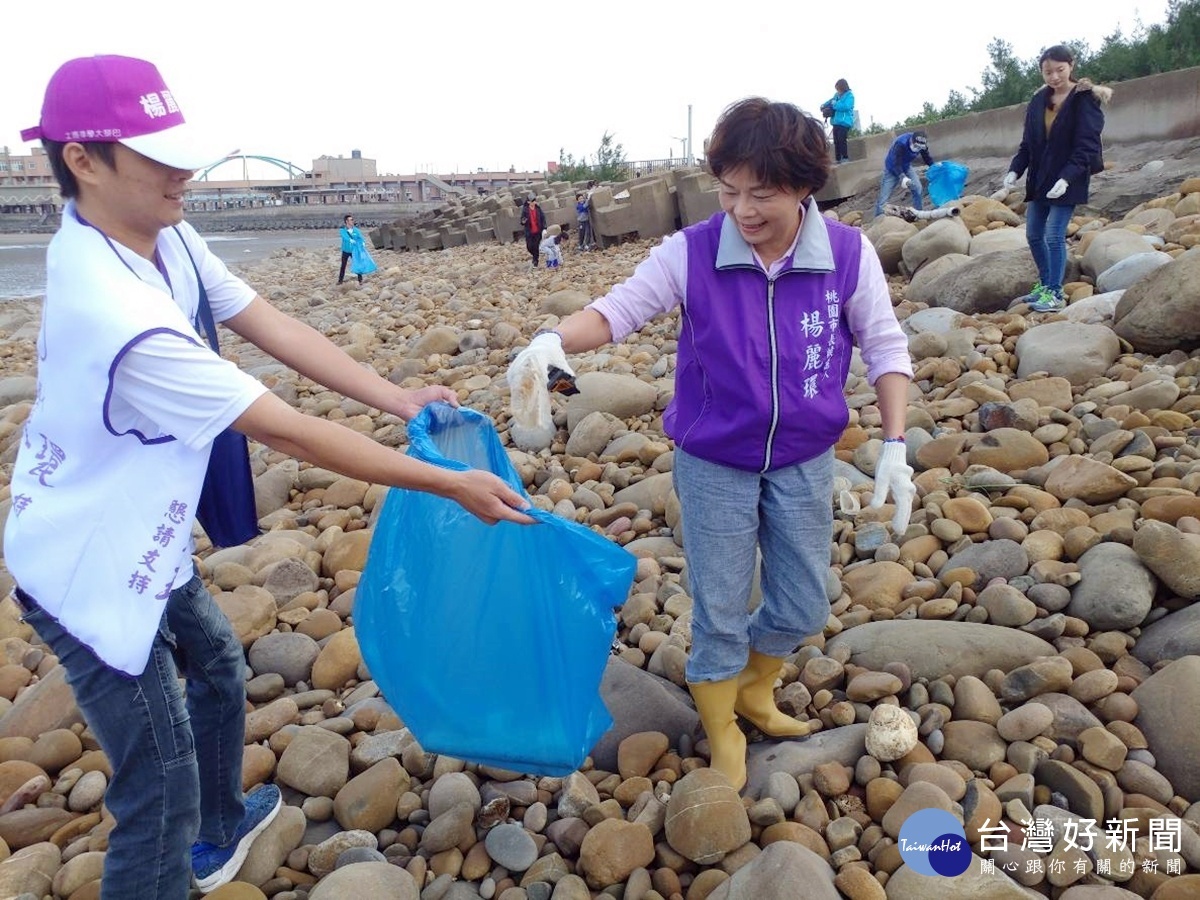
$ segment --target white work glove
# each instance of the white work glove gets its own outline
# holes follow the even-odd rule
[[[1068,182],[1061,178],[1048,190],[1046,195],[1047,199],[1055,199],[1061,197],[1066,191],[1068,187]]]
[[[1018,175],[1014,171],[1010,171],[1004,176],[1003,183],[1003,188],[1007,189],[1011,189],[1015,184],[1018,179]]]
[[[911,180],[905,175],[902,179],[901,184],[902,188],[906,190],[910,189],[912,184]]]
[[[510,367],[509,374],[535,365],[544,377],[551,367],[557,367],[573,377],[574,373],[565,356],[560,335],[555,332],[544,332],[535,336],[527,347],[518,353]]]
[[[891,523],[891,529],[894,535],[902,535],[907,529],[917,486],[913,482],[913,468],[906,463],[906,446],[904,442],[894,441],[884,443],[875,467],[875,491],[870,507],[876,509],[882,506],[890,493],[895,505],[895,511]]]

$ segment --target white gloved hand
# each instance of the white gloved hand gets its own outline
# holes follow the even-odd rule
[[[1061,197],[1066,191],[1069,185],[1067,181],[1060,178],[1048,191],[1046,195],[1047,199],[1055,199]]]
[[[558,333],[550,331],[536,335],[527,347],[520,351],[510,366],[510,371],[517,371],[536,364],[537,368],[545,375],[551,367],[557,367],[573,377],[574,373],[564,354],[561,337]]]
[[[1004,176],[1003,183],[1003,187],[1006,189],[1011,189],[1015,184],[1018,179],[1018,175],[1014,171],[1010,171]]]
[[[905,175],[902,179],[901,184],[902,188],[906,190],[910,189],[912,184],[911,180]]]
[[[895,505],[895,511],[891,523],[891,529],[894,535],[902,535],[908,526],[916,489],[913,479],[913,468],[906,463],[906,444],[898,441],[884,443],[875,467],[875,491],[870,507],[876,509],[882,506],[890,493]]]

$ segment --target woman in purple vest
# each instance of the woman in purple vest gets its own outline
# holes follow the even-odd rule
[[[725,109],[708,143],[708,166],[718,181],[722,212],[665,239],[623,284],[549,331],[539,333],[521,354],[570,372],[564,352],[578,353],[626,338],[654,317],[680,309],[674,396],[664,415],[664,428],[675,441],[673,476],[682,511],[682,535],[693,605],[692,646],[685,674],[711,746],[711,762],[739,791],[746,781],[746,740],[735,718],[741,715],[770,737],[803,737],[815,726],[786,715],[774,705],[774,685],[786,659],[805,638],[822,631],[830,614],[826,586],[832,525],[833,447],[849,420],[843,393],[854,343],[858,344],[877,395],[883,445],[876,468],[873,506],[881,506],[890,491],[896,503],[893,531],[905,531],[915,490],[904,444],[907,393],[912,373],[906,340],[895,318],[880,262],[861,232],[822,217],[813,196],[826,182],[830,165],[822,125],[793,106],[750,97]],[[751,614],[747,610],[758,550],[762,550],[762,604]]]

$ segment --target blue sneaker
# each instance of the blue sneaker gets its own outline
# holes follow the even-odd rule
[[[1033,305],[1047,289],[1043,286],[1041,282],[1037,281],[1028,293],[1017,298],[1010,302],[1009,309],[1019,304]]]
[[[1065,296],[1062,291],[1043,287],[1040,293],[1032,302],[1029,307],[1032,312],[1057,312],[1065,308],[1066,304]]]
[[[192,846],[192,868],[199,889],[206,894],[233,880],[246,858],[254,841],[269,825],[277,815],[282,805],[280,789],[275,784],[267,784],[245,798],[245,814],[232,839],[223,847],[197,840]]]

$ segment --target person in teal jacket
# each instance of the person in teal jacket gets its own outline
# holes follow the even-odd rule
[[[343,225],[339,230],[341,241],[341,263],[337,284],[343,284],[347,263],[353,255],[355,246],[363,243],[363,238],[361,233],[354,225],[353,215],[345,215]],[[362,274],[357,275],[360,284],[363,279]]]
[[[835,154],[835,164],[849,161],[847,134],[854,125],[854,97],[846,79],[842,78],[835,83],[835,95],[822,106],[823,111],[830,110]]]

